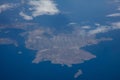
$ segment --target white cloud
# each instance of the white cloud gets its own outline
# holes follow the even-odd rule
[[[67,25],[74,25],[78,23],[72,22],[71,22]]]
[[[111,30],[111,26],[102,26],[98,27],[95,29],[89,31],[88,34],[90,35],[94,35],[100,33],[109,32],[107,31]]]
[[[1,5],[0,6],[0,13],[2,13],[2,12],[12,8],[16,5],[11,3],[6,3]]]
[[[110,14],[106,16],[108,17],[116,17],[120,16],[120,13],[113,13],[115,14]]]
[[[86,26],[82,26],[81,28],[86,29],[90,29],[92,27],[87,25]]]
[[[111,24],[113,29],[120,29],[120,22],[115,22]]]
[[[114,2],[119,3],[120,1],[120,0],[114,0]]]
[[[120,10],[120,6],[119,6],[117,10]]]
[[[120,29],[120,22],[115,22],[111,23],[108,27],[107,25],[105,26],[100,26],[94,29],[88,31],[88,35],[95,35],[100,33],[104,33],[110,31]]]
[[[42,15],[52,15],[60,13],[59,12],[59,11],[56,6],[56,4],[52,1],[54,0],[30,0],[28,4],[32,6],[33,7],[29,9],[32,11],[32,16],[35,17]]]
[[[26,20],[32,20],[33,18],[34,17],[24,14],[26,13],[20,12],[19,15],[21,16]]]

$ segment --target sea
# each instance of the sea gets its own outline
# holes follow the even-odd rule
[[[120,37],[115,35],[118,35],[120,32],[120,30],[116,30],[118,31],[112,31],[105,35],[106,36],[110,36],[114,39],[112,41],[108,41],[102,42],[96,45],[89,46],[84,48],[83,49],[88,51],[97,56],[96,58],[85,62],[86,63],[81,64],[73,65],[73,67],[62,66],[58,64],[50,64],[52,63],[48,61],[46,62],[41,62],[38,64],[33,64],[31,61],[34,59],[35,53],[36,52],[25,48],[24,46],[16,47],[13,45],[0,45],[0,80],[119,80],[120,78],[120,62],[119,64],[120,58],[120,45],[119,40],[120,42]],[[81,76],[76,79],[74,78],[74,74],[76,73],[78,69],[81,69],[83,73]],[[22,54],[18,54],[19,51],[22,51]]]
[[[16,47],[12,44],[8,45],[0,45],[0,80],[120,80],[120,34],[119,36],[120,30],[113,30],[115,31],[106,32],[108,33],[98,35],[98,37],[110,37],[114,39],[111,41],[105,41],[101,42],[98,44],[84,47],[83,49],[90,52],[95,55],[96,55],[96,58],[88,61],[83,62],[85,63],[73,65],[73,67],[62,66],[59,64],[53,64],[52,65],[50,61],[43,62],[39,62],[41,63],[37,64],[32,63],[33,58],[34,59],[36,51],[30,50],[25,48],[24,41],[24,39],[20,38],[21,37],[14,34],[15,35],[7,35],[18,40],[20,44],[20,46]],[[56,29],[56,33],[57,33],[68,30],[68,26],[66,29],[65,25],[71,22],[80,23],[77,25],[89,25],[93,26],[93,23],[98,23],[106,25],[105,21],[111,22],[115,21],[119,21],[119,18],[115,18],[113,19],[104,17],[104,15],[106,15],[109,13],[113,12],[116,7],[112,4],[106,5],[106,1],[109,1],[107,0],[91,0],[93,1],[85,0],[76,0],[76,2],[71,0],[64,0],[66,1],[60,0],[55,0],[56,3],[59,3],[58,8],[63,11],[62,14],[57,15],[53,16],[47,16],[47,15],[36,18],[31,22],[35,22],[40,23],[41,26],[51,27]],[[14,20],[10,19],[8,22],[7,20],[10,15],[6,15],[10,12],[0,15],[0,23],[2,23],[7,24],[12,22]],[[75,79],[74,74],[79,70],[77,69],[81,69],[83,73],[82,75]],[[14,33],[18,31],[12,28],[12,33]],[[19,51],[23,52],[22,53],[18,54]],[[1,36],[3,37],[2,33]],[[22,21],[22,19],[19,20]],[[19,34],[19,29],[18,32]]]

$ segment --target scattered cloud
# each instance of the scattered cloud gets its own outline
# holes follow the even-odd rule
[[[82,26],[83,29],[90,29],[92,27],[87,25],[86,26]]]
[[[120,1],[120,0],[114,0],[114,2],[119,3]]]
[[[33,17],[28,15],[23,12],[20,12],[19,15],[21,16],[26,20],[32,20],[33,18]]]
[[[59,13],[60,12],[58,8],[57,9],[57,4],[55,4],[53,0],[30,0],[28,3],[29,6],[31,6],[27,9],[29,10],[31,15],[26,14],[22,12],[20,12],[20,15],[26,20],[31,20],[35,17],[43,15],[54,15]],[[24,3],[25,3],[24,0],[21,2]]]
[[[42,15],[52,15],[56,14],[60,12],[57,8],[56,5],[53,0],[30,0],[28,4],[32,6],[33,7],[29,9],[32,11],[32,16],[35,17]]]
[[[74,25],[78,23],[72,22],[71,22],[67,25]]]
[[[12,8],[16,5],[11,3],[6,3],[1,5],[0,6],[0,13],[2,13],[2,12]]]
[[[110,14],[106,16],[108,17],[119,17],[120,15],[120,13],[113,13],[115,14]]]
[[[110,25],[112,25],[112,29],[120,29],[120,22],[115,22]]]
[[[119,10],[120,12],[120,5],[117,10]]]
[[[102,27],[98,27],[94,29],[89,31],[88,34],[92,35],[100,33],[103,33],[108,31],[112,28],[109,26],[100,26]]]
[[[100,25],[100,26],[94,29],[88,31],[88,34],[91,35],[95,35],[100,33],[104,33],[112,30],[120,29],[120,22],[115,22],[111,23],[108,27],[107,25],[105,26]]]

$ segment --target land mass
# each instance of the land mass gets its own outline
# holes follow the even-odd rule
[[[96,56],[80,48],[95,44],[97,44],[102,41],[108,40],[112,40],[109,38],[102,38],[98,39],[97,40],[96,35],[92,34],[94,35],[89,35],[86,31],[80,28],[74,28],[73,32],[69,33],[60,33],[56,35],[53,33],[51,29],[43,29],[37,28],[37,29],[27,32],[27,37],[25,42],[26,46],[26,48],[34,50],[36,50],[38,51],[36,55],[34,60],[31,62],[36,63],[38,63],[44,61],[51,61],[51,63],[64,65],[71,66],[74,64],[79,64],[84,62],[84,61],[92,59],[96,57]]]

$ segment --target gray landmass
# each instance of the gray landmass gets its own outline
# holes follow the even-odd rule
[[[81,74],[82,76],[82,71],[80,69],[74,74],[74,78],[78,78]]]
[[[96,58],[96,56],[89,52],[85,50],[83,50],[83,46],[84,47],[100,43],[101,41],[112,40],[111,38],[106,38],[102,37],[100,38],[96,38],[96,31],[100,32],[99,31],[99,29],[95,30],[97,29],[93,30],[93,33],[95,34],[90,34],[90,31],[92,31],[92,30],[87,29],[87,30],[81,27],[74,27],[72,31],[73,32],[66,33],[62,32],[55,34],[53,29],[48,27],[44,28],[45,27],[40,27],[40,26],[34,23],[26,23],[20,24],[18,23],[14,25],[12,23],[11,26],[14,26],[10,28],[9,25],[0,25],[0,32],[5,35],[8,35],[5,33],[11,33],[6,30],[7,29],[16,29],[23,30],[23,32],[18,34],[20,36],[24,38],[25,40],[25,47],[28,49],[37,51],[36,55],[35,53],[35,57],[32,62],[33,63],[39,64],[37,63],[45,61],[49,61],[53,64],[67,65],[68,67],[72,67],[73,64],[80,64],[85,62],[86,61],[90,60],[94,58]],[[15,40],[11,39],[11,37],[7,38],[9,37],[3,38],[1,36],[0,40],[0,44],[13,44],[17,47],[18,46],[17,39]],[[79,70],[74,74],[74,78],[78,78],[82,73],[82,72],[83,71]],[[22,54],[21,50],[20,52],[19,50],[18,54]],[[2,32],[2,30],[4,31],[6,32]]]
[[[112,40],[110,39],[104,38],[96,39],[96,35],[90,35],[84,30],[80,28],[74,28],[73,32],[69,33],[60,33],[56,35],[53,33],[51,29],[45,29],[37,28],[37,29],[30,31],[26,33],[27,35],[26,42],[25,40],[26,48],[34,50],[36,50],[38,51],[36,55],[34,60],[31,62],[36,63],[38,63],[44,61],[50,61],[55,64],[59,64],[63,65],[72,66],[73,64],[77,64],[82,63],[87,60],[89,60],[95,58],[96,56],[88,52],[81,49],[83,47],[89,46],[90,45],[97,44],[102,41],[108,40]]]
[[[12,44],[16,46],[17,48],[18,45],[16,41],[9,38],[0,38],[0,45],[4,45],[8,44],[6,45]]]
[[[11,44],[16,46],[17,47],[19,43],[18,44],[15,38],[17,38],[20,36],[25,38],[25,47],[28,49],[37,51],[37,53],[35,53],[35,57],[33,61],[31,62],[36,63],[38,63],[44,61],[49,61],[54,64],[66,65],[69,67],[70,67],[74,64],[78,64],[83,63],[94,58],[96,58],[96,56],[89,52],[85,50],[83,50],[83,46],[84,47],[100,43],[101,41],[112,40],[111,38],[107,38],[101,37],[103,38],[98,38],[96,37],[97,35],[98,34],[106,32],[117,29],[120,29],[120,22],[112,22],[108,19],[109,20],[105,21],[108,25],[100,25],[99,23],[95,23],[95,28],[89,25],[86,25],[77,27],[76,26],[78,26],[77,23],[71,22],[62,26],[68,26],[66,27],[73,25],[75,26],[73,30],[72,32],[68,33],[64,33],[62,32],[55,34],[53,29],[50,26],[49,28],[45,26],[46,27],[40,25],[41,23],[42,22],[38,20],[40,19],[34,19],[32,23],[32,21],[22,21],[21,23],[21,19],[19,20],[20,17],[17,17],[15,14],[13,17],[14,20],[14,16],[16,16],[16,20],[11,23],[9,23],[4,24],[0,23],[0,45],[7,45]],[[21,9],[22,7],[22,11],[18,10],[19,11],[24,13],[25,12],[21,17],[25,18],[27,16],[27,19],[31,17],[33,18],[38,16],[28,16],[32,14],[31,13],[27,15],[26,12],[27,9],[25,8],[28,8],[23,6],[26,5],[24,1],[22,0],[22,5],[20,4]],[[20,35],[18,36],[13,38],[13,36],[9,36],[8,34],[10,34],[9,30],[7,31],[6,29],[18,29],[24,31],[21,33],[15,35]],[[72,17],[72,16],[67,15],[66,16],[66,12],[61,12],[61,10],[60,9],[60,13],[65,16],[71,21],[74,21]],[[83,71],[79,70],[74,74],[74,78],[78,78],[82,73],[82,72]],[[106,16],[114,17],[119,16],[119,12],[118,15],[113,14]],[[35,11],[32,12],[36,12],[36,10],[38,10],[37,13],[39,13],[39,4],[38,7],[36,5]],[[22,54],[22,51],[18,51],[18,54]],[[49,10],[47,10],[47,13],[49,14],[52,12],[48,13],[49,11]],[[29,8],[29,10],[31,11],[32,9],[33,8]],[[10,22],[12,21],[12,18],[10,18]],[[53,19],[52,23],[57,21],[55,21]],[[119,0],[114,1],[117,2],[119,2]],[[90,21],[91,24],[94,21]],[[84,21],[80,23],[80,24],[85,22]],[[48,6],[44,8],[47,9]],[[67,12],[68,15],[69,13],[70,12]],[[7,15],[6,17],[5,21],[7,18]],[[8,22],[9,20],[9,19],[7,20]],[[47,22],[49,20],[48,18]],[[89,21],[88,19],[87,23]],[[60,21],[59,25],[61,23]],[[43,21],[44,23],[44,18]],[[43,4],[42,6],[44,6]],[[50,19],[52,19],[51,17]],[[57,20],[56,18],[55,20]],[[115,21],[117,21],[116,19]],[[71,15],[71,12],[70,14]],[[51,24],[51,21],[50,22]]]
[[[65,33],[61,32],[57,34],[55,34],[53,29],[48,27],[44,28],[45,27],[40,27],[40,26],[34,23],[28,23],[24,24],[16,23],[15,25],[11,24],[12,28],[24,30],[24,32],[19,34],[21,36],[25,38],[25,44],[26,48],[33,50],[37,50],[37,52],[35,56],[35,59],[31,62],[36,63],[38,63],[44,61],[51,61],[51,63],[57,64],[66,65],[70,67],[74,64],[79,64],[84,62],[85,61],[95,58],[96,56],[92,54],[91,53],[84,50],[82,48],[90,45],[97,44],[102,41],[109,40],[111,40],[111,38],[96,38],[96,34],[92,34],[91,36],[88,32],[90,31],[87,31],[84,29],[80,27],[74,27],[72,32],[68,33]],[[0,44],[13,44],[17,46],[17,41],[13,40],[10,38],[1,38],[0,40]],[[5,29],[10,28],[9,25],[0,25],[0,30],[4,30]],[[33,26],[34,24],[34,28]]]
[[[71,64],[78,64],[82,63],[86,60],[89,60],[96,57],[90,53],[83,50],[76,49],[72,48],[73,49],[67,48],[55,48],[51,49],[42,51],[40,50],[37,54],[34,60],[33,59],[33,63],[38,63],[42,61],[50,61],[54,64],[57,64],[66,65],[70,67],[73,65]]]

